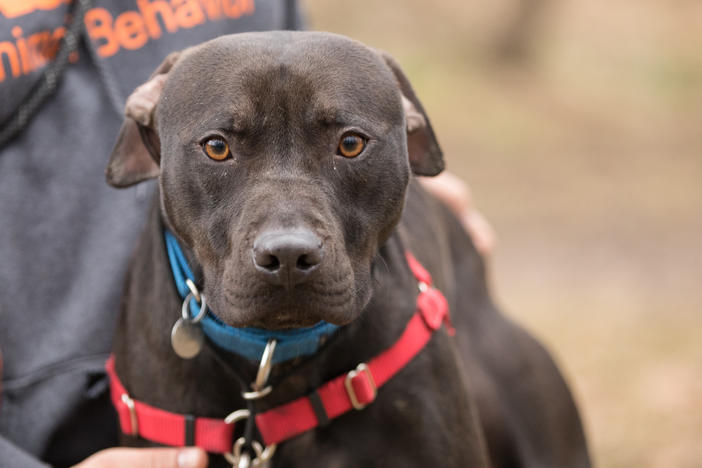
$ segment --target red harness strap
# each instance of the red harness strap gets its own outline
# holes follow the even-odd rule
[[[169,446],[177,446],[194,445],[214,453],[227,453],[231,451],[233,440],[234,424],[226,424],[222,419],[202,418],[196,418],[186,415],[168,412],[130,398],[126,390],[121,383],[114,369],[114,356],[110,356],[106,364],[106,368],[111,382],[111,396],[112,402],[118,413],[122,432],[129,435],[139,436],[150,441]],[[188,433],[193,434],[192,441],[188,441]]]
[[[407,261],[419,284],[420,293],[417,299],[417,311],[411,319],[398,341],[390,348],[366,363],[359,364],[357,368],[324,384],[311,394],[256,415],[256,424],[265,445],[276,444],[324,424],[354,408],[359,410],[374,401],[378,389],[403,368],[421,351],[431,338],[433,332],[446,323],[449,334],[455,333],[449,321],[447,302],[441,292],[431,287],[431,276],[411,254],[407,253]],[[114,371],[114,360],[111,356],[107,363],[107,369],[111,382],[112,401],[119,415],[122,431],[127,434],[137,435],[154,442],[166,445],[179,446],[192,444],[214,453],[231,452],[234,424],[227,424],[222,420],[206,418],[195,418],[164,411],[131,399]]]

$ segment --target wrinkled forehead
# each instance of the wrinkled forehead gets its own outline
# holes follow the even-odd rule
[[[332,121],[347,121],[362,118],[368,123],[400,124],[402,119],[400,95],[395,78],[378,53],[359,43],[344,37],[323,33],[285,32],[241,34],[222,37],[186,51],[170,74],[159,106],[165,115],[176,115],[180,119],[199,119],[206,115],[219,114],[222,119],[232,119],[242,122],[258,113],[276,111],[300,114],[304,117]]]

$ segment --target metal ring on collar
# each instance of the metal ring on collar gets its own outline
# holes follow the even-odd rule
[[[239,421],[246,419],[250,417],[250,411],[247,409],[240,409],[234,411],[227,416],[226,416],[224,420],[225,424],[233,424]]]
[[[277,342],[275,339],[269,339],[262,355],[255,382],[252,385],[252,391],[242,392],[242,397],[246,400],[254,400],[262,398],[269,394],[272,390],[272,385],[265,386],[268,380],[272,366],[272,361]]]
[[[261,391],[267,382],[272,368],[272,361],[277,342],[275,339],[269,339],[263,352],[256,378],[256,379],[252,386],[254,390]]]
[[[206,298],[204,294],[200,294],[201,301],[198,302],[200,306],[200,310],[198,314],[193,318],[191,318],[190,309],[189,304],[191,299],[195,298],[194,294],[191,291],[186,297],[183,302],[182,309],[182,316],[183,320],[192,323],[198,323],[203,319],[207,312],[207,307]]]
[[[201,297],[200,292],[194,283],[190,278],[186,278],[185,282],[190,291],[193,295],[195,299],[199,304],[201,301]]]
[[[255,390],[246,392],[242,392],[242,397],[246,400],[254,400],[262,398],[268,395],[272,391],[273,387],[270,385],[260,390]]]

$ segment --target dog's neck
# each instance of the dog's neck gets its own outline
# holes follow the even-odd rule
[[[258,367],[257,363],[207,344],[199,355],[191,360],[184,360],[175,355],[170,344],[170,330],[180,315],[182,301],[174,284],[163,240],[163,222],[158,201],[152,208],[147,227],[141,238],[134,256],[127,283],[126,312],[122,312],[115,348],[117,371],[136,398],[142,397],[167,410],[218,416],[224,411],[245,404],[239,396],[242,382],[253,382]],[[374,291],[371,300],[358,319],[342,328],[312,356],[299,358],[273,366],[270,381],[274,386],[273,392],[257,404],[263,410],[304,394],[310,389],[337,375],[344,373],[389,347],[401,333],[415,309],[416,283],[409,269],[391,271],[391,266],[404,265],[404,247],[395,233],[380,248],[374,261],[373,274]],[[211,392],[211,399],[202,399],[203,389],[194,382],[217,382],[218,388]],[[402,320],[381,312],[391,307],[397,310],[399,305],[406,315]],[[192,253],[184,249],[197,277],[199,269]],[[401,295],[403,304],[398,304],[397,290],[407,290]],[[140,366],[125,364],[137,360]],[[189,381],[193,385],[182,385],[182,381]]]

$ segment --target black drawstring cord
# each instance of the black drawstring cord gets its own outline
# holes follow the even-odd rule
[[[255,422],[256,412],[256,408],[253,400],[247,400],[247,408],[249,411],[249,416],[246,422],[244,430],[243,436],[246,442],[245,446],[246,445],[250,447],[250,444],[255,440],[257,429]]]
[[[239,384],[242,394],[250,390],[250,384],[253,380],[252,376],[243,377],[247,372],[239,372],[232,368],[230,360],[228,359],[229,353],[214,346],[205,347],[211,352],[210,354],[220,365],[225,374],[231,377]],[[249,412],[249,415],[245,422],[244,429],[241,435],[245,439],[244,447],[251,449],[252,442],[262,439],[257,427],[255,419],[257,412],[257,408],[254,400],[246,400],[246,408]]]
[[[38,82],[34,86],[27,96],[14,111],[0,126],[0,149],[22,131],[36,114],[48,97],[54,93],[66,68],[71,54],[77,49],[83,27],[84,14],[92,6],[92,0],[75,0],[72,10],[73,17],[61,40],[61,44],[54,60],[47,66]]]
[[[296,0],[283,0],[284,6],[284,29],[289,30],[297,30]]]
[[[113,76],[108,70],[105,61],[100,58],[97,49],[97,45],[86,36],[85,41],[90,58],[97,70],[99,78],[104,87],[105,91],[107,92],[108,98],[112,108],[120,118],[124,118],[124,112],[125,100],[119,87]]]
[[[4,146],[24,129],[40,109],[46,100],[54,93],[67,66],[71,54],[77,50],[84,27],[84,14],[93,6],[93,0],[74,0],[72,11],[72,19],[62,38],[58,51],[53,61],[47,66],[42,75],[27,96],[0,126],[0,149]],[[86,36],[86,45],[90,56],[99,73],[100,79],[105,87],[112,108],[121,116],[123,112],[124,100],[111,74],[106,70],[105,65],[98,55],[96,49]],[[296,0],[283,0],[284,10],[284,28],[290,30],[297,29]]]

